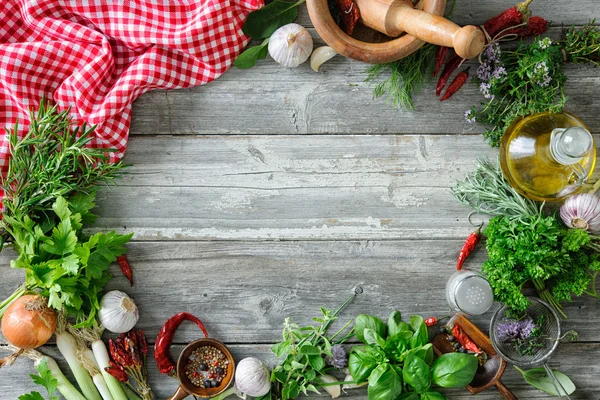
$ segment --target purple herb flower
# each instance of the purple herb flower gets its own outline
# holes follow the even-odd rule
[[[467,110],[464,115],[467,123],[472,123],[476,122],[476,116],[472,108],[471,110]]]
[[[552,80],[549,74],[549,69],[545,61],[543,62],[539,62],[535,64],[533,71],[533,77],[538,85],[545,87],[549,85]]]
[[[332,346],[331,351],[333,356],[326,356],[325,360],[327,364],[340,369],[347,367],[347,359],[346,352],[342,345],[337,344]]]
[[[522,339],[529,339],[533,331],[536,327],[536,325],[530,316],[525,319],[520,321],[518,321],[519,327],[519,338]]]
[[[492,76],[496,79],[500,79],[505,76],[507,75],[506,69],[504,67],[500,66],[493,71]]]
[[[508,322],[500,323],[497,328],[497,333],[498,339],[502,342],[506,342],[514,340],[519,338],[519,332],[520,334],[518,322],[514,321],[510,321]]]

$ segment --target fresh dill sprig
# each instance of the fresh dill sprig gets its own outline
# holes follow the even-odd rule
[[[422,89],[425,84],[431,81],[431,74],[434,67],[435,55],[437,46],[426,44],[414,53],[400,60],[389,63],[372,65],[368,70],[368,76],[365,82],[371,82],[376,80],[381,75],[385,73],[390,73],[387,77],[376,85],[373,92],[373,97],[378,98],[387,94],[388,98],[394,106],[414,110],[413,95]]]
[[[47,214],[58,197],[68,198],[76,193],[88,193],[97,190],[97,185],[111,183],[122,174],[125,166],[122,162],[110,163],[109,156],[116,149],[92,148],[87,145],[93,140],[92,134],[95,128],[84,125],[80,127],[74,126],[68,110],[59,112],[57,106],[51,107],[43,99],[37,112],[31,110],[29,130],[21,139],[18,134],[18,123],[13,130],[7,130],[10,154],[7,173],[0,181],[0,187],[4,192],[3,213],[12,217],[23,217],[27,215],[35,221]]]

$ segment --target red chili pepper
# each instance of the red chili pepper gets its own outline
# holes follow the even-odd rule
[[[466,70],[459,73],[450,84],[442,97],[440,101],[444,101],[448,99],[454,95],[466,82],[469,76],[469,69],[467,68]]]
[[[466,259],[472,252],[475,248],[479,242],[481,238],[481,230],[483,224],[479,226],[478,230],[471,233],[467,238],[460,252],[458,257],[456,269],[461,270],[464,263]]]
[[[360,12],[353,0],[336,0],[336,2],[342,18],[344,27],[344,31],[349,35],[352,35],[357,22],[360,17]]]
[[[183,321],[187,320],[195,323],[202,331],[205,337],[209,336],[202,322],[196,317],[186,312],[182,312],[168,319],[159,332],[155,345],[154,357],[161,373],[166,374],[172,373],[175,369],[175,363],[170,355],[170,349],[176,329],[178,328]]]
[[[506,34],[515,34],[519,36],[519,37],[538,36],[546,32],[548,28],[548,21],[543,18],[538,16],[530,17],[528,24],[517,28],[506,31]]]
[[[440,95],[449,79],[451,75],[461,64],[464,60],[459,56],[455,54],[449,60],[446,64],[438,80],[436,88],[436,96],[440,96]]]
[[[122,255],[117,257],[117,261],[124,276],[129,280],[130,284],[130,286],[133,286],[133,280],[131,267],[125,255]]]
[[[444,46],[439,46],[436,53],[435,64],[435,68],[432,74],[432,76],[436,76],[439,72],[447,55],[449,48]]]
[[[485,30],[491,38],[503,30],[522,23],[528,20],[530,13],[528,7],[532,0],[527,0],[519,4],[506,10],[485,22],[483,26]]]
[[[452,332],[455,338],[465,349],[473,352],[477,354],[483,353],[478,347],[464,332],[458,325],[453,325]]]
[[[424,320],[426,326],[429,327],[437,325],[437,318],[433,317],[431,317]]]
[[[144,333],[142,330],[138,330],[137,333],[138,340],[141,354],[146,355],[147,355],[148,351],[148,344]]]
[[[128,373],[122,370],[111,366],[112,367],[107,367],[106,366],[105,371],[114,377],[121,382],[128,382]]]

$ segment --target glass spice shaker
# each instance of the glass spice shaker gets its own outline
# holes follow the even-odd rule
[[[446,297],[449,304],[454,312],[470,315],[479,315],[484,313],[489,310],[493,303],[493,292],[489,283],[480,273],[461,269],[453,274],[448,281],[446,287]]]

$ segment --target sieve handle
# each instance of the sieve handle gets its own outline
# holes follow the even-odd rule
[[[559,395],[560,400],[561,399],[563,398],[562,394],[564,393],[564,394],[568,400],[571,400],[565,389],[558,379],[556,377],[553,372],[545,362],[544,364],[544,368],[554,387],[554,388]],[[559,385],[561,390],[558,389]],[[557,385],[558,382],[558,386]]]
[[[502,382],[498,381],[495,384],[499,393],[502,395],[505,400],[518,400],[518,399]]]

